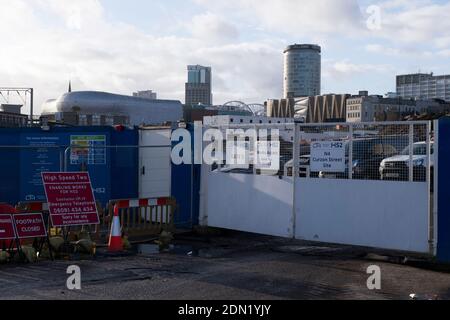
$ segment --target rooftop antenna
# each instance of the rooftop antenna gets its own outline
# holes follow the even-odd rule
[[[72,92],[71,79],[69,82],[68,92],[71,93]]]

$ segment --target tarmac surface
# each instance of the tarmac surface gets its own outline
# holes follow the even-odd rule
[[[89,300],[106,300],[110,299],[127,300],[186,300],[239,300],[248,299],[255,300],[300,299],[313,300],[318,299],[359,300],[372,299],[383,300],[387,299],[408,300],[413,292],[424,299],[450,299],[450,272],[435,271],[390,262],[386,258],[369,259],[366,249],[336,246],[314,245],[298,241],[238,233],[229,233],[209,238],[187,236],[176,240],[174,250],[169,253],[157,253],[151,245],[144,245],[136,252],[120,256],[108,256],[100,253],[95,259],[64,261],[41,261],[35,264],[0,265],[0,299]],[[81,269],[81,290],[68,290],[66,286],[68,276],[66,272],[69,265],[78,265]],[[381,290],[368,290],[367,285],[367,268],[374,264],[381,268]]]

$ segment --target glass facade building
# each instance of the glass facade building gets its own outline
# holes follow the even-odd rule
[[[295,44],[295,45],[288,46],[284,52],[284,98],[291,98],[311,96],[316,96],[321,94],[321,47],[316,45],[304,44]]]
[[[404,98],[411,98],[424,100],[437,99],[448,101],[450,101],[450,75],[434,76],[433,73],[429,74],[418,73],[416,74],[401,75],[397,76],[397,96]]]
[[[185,94],[185,105],[196,105],[200,104],[207,105],[212,105],[212,76],[211,67],[206,67],[198,65],[189,65],[188,68],[188,82],[186,83]]]

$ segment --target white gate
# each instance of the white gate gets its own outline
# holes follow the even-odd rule
[[[202,174],[201,199],[201,222],[205,225],[236,230],[315,241],[374,247],[423,253],[434,253],[435,239],[433,229],[435,217],[431,212],[431,195],[433,183],[433,167],[434,159],[431,122],[389,123],[347,124],[289,124],[269,126],[281,130],[280,172],[266,172],[248,168],[231,169],[224,165],[204,166]],[[232,126],[243,128],[268,128],[268,124],[260,125]]]

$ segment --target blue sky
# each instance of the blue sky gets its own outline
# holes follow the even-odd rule
[[[2,39],[0,54],[0,86],[32,86],[36,88],[36,100],[38,105],[46,99],[57,97],[66,90],[70,78],[75,90],[102,90],[126,94],[136,90],[153,89],[162,98],[183,100],[187,64],[204,64],[213,66],[215,104],[233,100],[242,100],[249,103],[260,103],[269,98],[279,98],[282,94],[283,47],[293,43],[318,43],[323,49],[322,93],[354,93],[364,89],[378,95],[395,90],[395,74],[418,72],[450,73],[450,1],[438,0],[276,0],[127,0],[13,0],[0,0],[0,35]],[[373,16],[374,9],[380,16]]]

